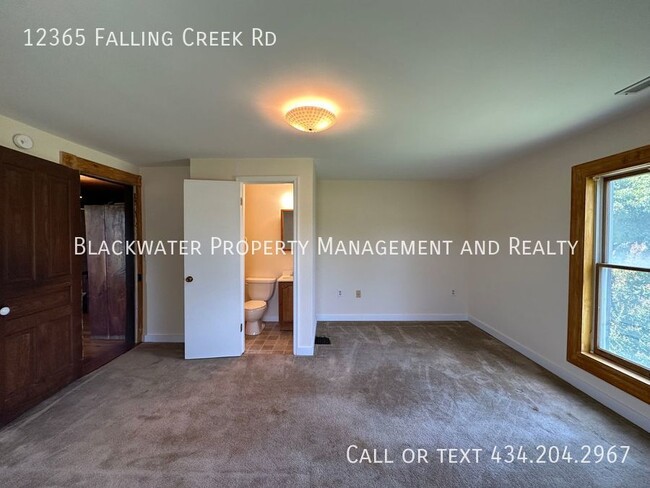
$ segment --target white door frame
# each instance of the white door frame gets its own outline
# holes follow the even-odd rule
[[[300,212],[298,203],[299,183],[299,176],[237,176],[234,180],[245,184],[276,184],[289,183],[293,185],[293,198],[294,238],[299,237],[299,220],[298,216]],[[300,250],[300,246],[294,246],[293,263],[293,320],[293,354],[297,356],[298,344],[298,335],[303,332],[300,330],[301,318],[301,314],[299,305],[301,296],[299,282],[300,284],[300,268],[299,263],[302,262]],[[277,292],[277,283],[276,285],[276,294]],[[243,214],[245,216],[245,208]],[[294,252],[297,248],[298,252]]]

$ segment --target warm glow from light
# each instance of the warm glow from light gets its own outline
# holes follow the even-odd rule
[[[269,123],[283,131],[293,131],[293,127],[287,124],[286,113],[299,106],[308,106],[324,108],[336,116],[336,123],[327,130],[326,138],[329,134],[336,135],[345,134],[367,120],[367,116],[364,102],[355,88],[349,85],[347,80],[338,79],[331,74],[320,72],[294,72],[290,70],[282,75],[273,79],[266,80],[263,87],[256,96],[255,104],[258,110]]]
[[[325,109],[332,113],[336,116],[339,114],[339,107],[328,99],[316,97],[301,97],[299,98],[295,98],[289,101],[283,106],[282,110],[284,114],[295,108],[299,107],[308,106],[317,107]]]
[[[293,191],[289,191],[284,193],[281,197],[280,201],[281,209],[290,209],[292,210],[294,205],[293,196]]]

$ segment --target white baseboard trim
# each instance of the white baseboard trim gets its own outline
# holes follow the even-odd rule
[[[313,356],[314,354],[314,345],[310,346],[298,346],[296,350],[296,355],[299,356]]]
[[[316,321],[347,321],[370,322],[375,321],[379,322],[386,321],[403,321],[407,322],[420,321],[466,321],[468,318],[467,314],[447,314],[427,313],[425,314],[317,314]]]
[[[497,330],[493,327],[473,316],[469,315],[468,318],[469,322],[476,326],[495,338],[516,350],[536,363],[569,383],[633,423],[645,430],[650,432],[650,419],[641,413],[599,389],[577,377],[572,372],[540,355],[522,344]]]
[[[143,342],[150,343],[184,343],[184,335],[180,334],[146,334],[143,339]]]
[[[166,334],[146,334],[144,338],[143,342],[148,343],[184,343],[184,335]],[[296,351],[297,356],[314,356],[314,345],[311,346],[299,346]]]

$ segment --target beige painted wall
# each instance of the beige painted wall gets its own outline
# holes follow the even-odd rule
[[[183,272],[184,262],[182,254],[145,256],[145,342],[182,342],[184,338],[184,277]],[[190,175],[189,163],[184,166],[141,167],[144,202],[143,208],[144,240],[183,240],[183,183]]]
[[[471,320],[628,418],[650,431],[650,406],[622,392],[566,362],[567,258],[540,258],[520,259],[501,256],[473,258],[468,270],[467,260],[442,264],[442,270],[432,266],[425,274],[419,266],[412,267],[361,259],[353,262],[350,270],[342,261],[318,260],[318,314],[366,314],[461,313],[467,306]],[[543,239],[568,239],[569,222],[570,166],[649,143],[650,111],[645,111],[555,145],[489,172],[469,185],[470,238],[502,239],[514,234]],[[25,133],[34,139],[34,149],[24,152],[58,163],[60,150],[143,176],[146,239],[182,239],[182,188],[184,178],[229,179],[246,175],[297,175],[301,181],[301,239],[314,240],[314,169],[312,160],[222,160],[214,159],[192,160],[191,166],[140,168],[112,156],[0,115],[0,145],[15,149],[11,138],[17,133]],[[370,238],[380,229],[402,229],[402,235],[418,236],[424,229],[436,235],[442,229],[463,236],[465,204],[462,183],[410,182],[352,182],[322,181],[318,188],[319,235],[334,234],[341,237]],[[146,262],[146,334],[149,340],[183,340],[183,257],[147,257]],[[309,354],[315,323],[315,254],[308,254],[304,260],[302,313],[304,330],[298,347]],[[452,282],[459,294],[452,300],[445,294]],[[355,302],[349,291],[360,288],[364,298]],[[338,287],[348,292],[342,299],[335,299]],[[439,212],[435,217],[428,214],[427,207]]]
[[[292,194],[293,185],[289,184],[244,184],[245,204],[245,235],[248,241],[281,241],[281,200],[285,194]],[[245,259],[245,277],[280,277],[284,270],[293,270],[293,257],[291,253],[275,253],[249,252]],[[277,286],[262,320],[278,321],[278,296]]]
[[[190,159],[190,171],[192,179],[234,180],[239,177],[263,177],[272,178],[295,177],[296,202],[297,238],[303,242],[315,242],[315,176],[313,159],[305,158],[262,158],[258,159]],[[294,308],[294,338],[296,346],[295,352],[299,355],[312,355],[314,351],[314,338],[316,329],[315,310],[315,257],[314,246],[309,246],[304,255],[298,256],[298,264],[294,271],[295,280],[300,284],[294,288],[295,299]]]
[[[322,254],[317,257],[317,315],[320,320],[463,320],[467,313],[467,261],[456,254],[448,256],[338,256]],[[350,181],[326,180],[318,182],[317,215],[317,235],[323,238],[331,237],[335,240],[371,240],[447,240],[461,241],[467,237],[467,201],[464,182],[408,181]],[[361,298],[355,298],[355,290],[361,290]],[[342,297],[337,297],[337,290],[342,290]]]
[[[607,405],[650,431],[650,405],[630,396],[576,367],[566,361],[568,286],[568,257],[502,257],[477,257],[472,259],[469,278],[470,287],[469,308],[471,320],[527,354],[542,365],[588,393]],[[579,136],[575,136],[522,159],[489,171],[471,185],[471,227],[474,238],[505,240],[511,235],[519,235],[532,239],[568,239],[570,223],[570,170],[573,165],[650,144],[650,109]]]
[[[139,174],[139,167],[107,154],[44,131],[4,116],[0,115],[0,145],[29,154],[47,160],[58,163],[60,150],[109,166],[124,170],[132,173]],[[30,150],[20,150],[13,143],[12,139],[15,134],[26,134],[34,140],[34,147]]]

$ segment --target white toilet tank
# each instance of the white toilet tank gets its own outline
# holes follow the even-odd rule
[[[269,277],[248,277],[246,280],[246,288],[248,296],[250,300],[257,300],[268,301],[273,294],[275,284],[277,279]]]

